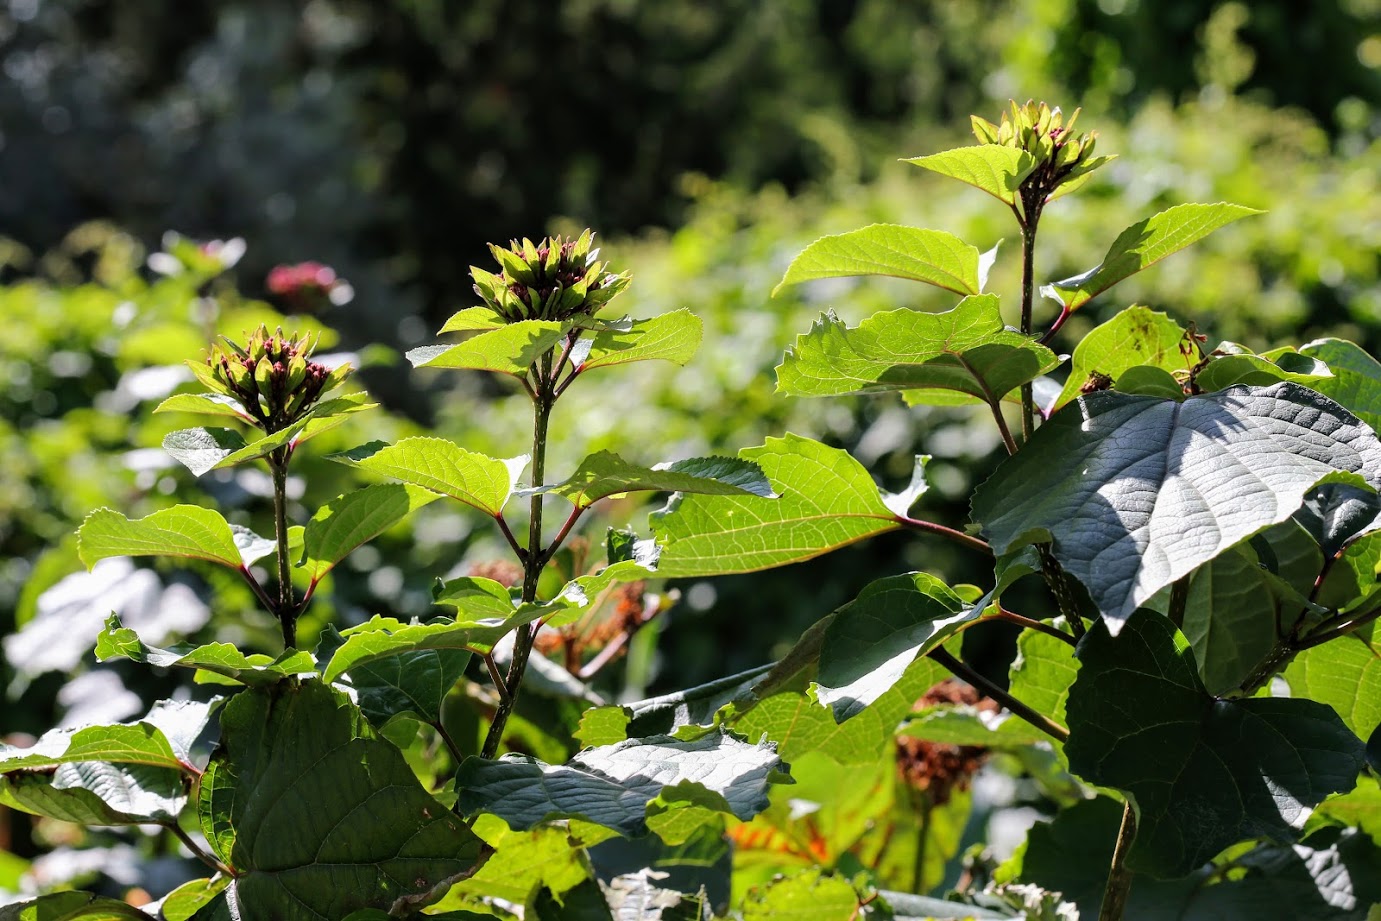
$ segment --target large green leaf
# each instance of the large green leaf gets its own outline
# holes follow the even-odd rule
[[[186,776],[178,771],[138,764],[117,765],[95,761],[61,764],[52,772],[19,771],[0,775],[0,803],[19,810],[76,824],[104,826],[174,822],[187,801]]]
[[[1261,212],[1255,209],[1223,202],[1212,204],[1187,203],[1175,206],[1130,226],[1117,237],[1100,265],[1080,275],[1043,286],[1040,293],[1059,302],[1068,310],[1075,310],[1113,285],[1203,238],[1216,229],[1244,217]]]
[[[563,481],[541,488],[540,492],[548,492],[565,497],[579,508],[585,508],[602,498],[623,493],[645,491],[670,491],[708,495],[747,495],[768,498],[776,498],[760,467],[750,462],[730,457],[692,458],[651,468],[634,465],[607,451],[601,451],[582,460],[574,473]]]
[[[1089,394],[1054,415],[1018,454],[1006,460],[974,496],[973,513],[998,554],[1038,540],[1053,539],[1053,552],[1066,571],[1083,582],[1112,630],[1155,593],[1250,535],[1292,516],[1315,485],[1329,478],[1374,486],[1381,481],[1381,444],[1369,429],[1332,401],[1300,386],[1286,382],[1263,388],[1243,386],[1179,402],[1107,391]]]
[[[953,178],[982,190],[1009,205],[1015,204],[1020,184],[1035,168],[1037,164],[1033,156],[1023,150],[994,144],[986,144],[959,148],[923,157],[905,160],[922,168]]]
[[[1304,697],[1327,704],[1334,709],[1350,729],[1362,739],[1366,739],[1381,726],[1381,643],[1375,639],[1373,627],[1369,627],[1304,651],[1297,656],[1285,670],[1284,676],[1293,697]]]
[[[632,739],[614,745],[584,750],[563,766],[548,765],[527,756],[507,755],[496,761],[467,757],[456,777],[461,809],[466,813],[493,812],[515,829],[526,829],[550,819],[579,817],[630,836],[647,832],[647,807],[667,788],[688,785],[703,787],[719,810],[746,820],[768,806],[767,785],[783,765],[771,744],[749,744],[718,731],[688,743],[667,737]]]
[[[355,693],[359,707],[376,727],[381,727],[396,715],[409,713],[426,722],[439,721],[445,697],[463,674],[472,654],[467,650],[445,649],[417,649],[360,663],[344,672]],[[335,651],[347,641],[333,626],[328,625],[318,654],[324,662],[329,662]]]
[[[1302,354],[1322,361],[1327,364],[1333,376],[1309,385],[1331,398],[1355,414],[1375,430],[1381,430],[1381,363],[1356,344],[1346,340],[1324,338],[1309,343],[1299,349]]]
[[[172,395],[163,401],[154,409],[154,413],[177,412],[228,417],[252,424],[254,420],[234,397],[218,393],[183,393]]]
[[[1186,330],[1164,313],[1137,304],[1122,310],[1109,320],[1093,329],[1076,345],[1071,360],[1069,375],[1056,403],[1060,407],[1077,396],[1093,375],[1103,375],[1115,381],[1133,367],[1148,366],[1170,372],[1186,372],[1191,366],[1179,348],[1185,341]]]
[[[1205,690],[1187,640],[1164,617],[1145,611],[1129,620],[1115,640],[1102,622],[1093,627],[1080,645],[1081,670],[1067,701],[1071,738],[1065,746],[1071,769],[1089,783],[1119,789],[1134,799],[1138,813],[1137,836],[1128,858],[1128,867],[1158,877],[1183,876],[1238,840],[1263,836],[1292,842],[1306,813],[1329,794],[1351,789],[1363,764],[1363,744],[1326,705],[1314,701],[1278,698],[1216,699]]]
[[[119,764],[143,765],[193,773],[191,747],[206,725],[219,699],[209,702],[168,700],[157,703],[146,716],[135,722],[91,726],[75,729],[55,729],[47,732],[30,748],[0,745],[0,774],[22,769],[45,769],[71,763],[97,761]]]
[[[875,224],[854,231],[818,238],[793,260],[782,279],[772,292],[773,297],[786,286],[823,278],[871,275],[883,275],[924,282],[964,295],[981,293],[979,250],[947,232],[887,224]]]
[[[924,403],[930,391],[946,391],[935,395],[941,402],[954,403],[956,393],[961,401],[996,404],[1004,395],[1056,367],[1060,358],[1040,344],[1003,324],[996,295],[968,296],[950,311],[934,315],[903,308],[874,315],[852,330],[832,315],[825,315],[797,340],[778,369],[778,391],[797,396],[821,396],[907,390],[908,401]]]
[[[116,556],[171,556],[206,560],[237,569],[246,565],[230,526],[216,510],[193,505],[177,505],[133,521],[110,508],[101,508],[89,514],[78,531],[78,554],[88,569],[101,559]]]
[[[144,645],[134,630],[123,627],[117,615],[111,614],[97,639],[96,656],[102,662],[118,657],[163,668],[180,667],[206,671],[252,686],[273,684],[286,677],[314,672],[314,662],[308,653],[298,650],[288,650],[276,657],[263,654],[246,654],[233,644],[213,643],[200,646],[186,645],[165,649]]]
[[[337,920],[359,908],[379,908],[395,913],[428,900],[434,892],[475,872],[483,843],[421,786],[399,750],[376,737],[357,708],[343,694],[316,680],[246,691],[231,700],[221,717],[222,740],[203,777],[199,810],[204,833],[220,858],[236,871],[224,899],[247,917]]]
[[[163,440],[164,449],[197,477],[212,470],[228,467],[264,456],[281,447],[295,448],[307,440],[343,424],[351,414],[373,408],[379,404],[367,402],[366,394],[351,394],[322,402],[307,415],[278,432],[247,442],[239,432],[227,429],[192,428],[170,432]]]
[[[486,370],[522,377],[540,357],[562,341],[568,330],[562,323],[534,320],[523,320],[481,333],[457,345],[424,346],[407,351],[406,356],[414,367]]]
[[[742,450],[739,455],[762,468],[780,499],[732,496],[677,496],[652,518],[654,533],[662,548],[657,570],[664,578],[754,571],[806,560],[863,538],[900,527],[903,519],[890,508],[864,467],[845,452],[792,434],[768,439],[765,446]]]
[[[826,629],[820,654],[817,687],[818,701],[832,710],[835,720],[841,722],[857,715],[892,687],[917,658],[936,648],[982,614],[983,607],[965,605],[962,599],[939,579],[920,572],[886,577],[868,584],[856,599],[841,607]]]
[[[494,516],[499,514],[517,486],[517,482],[529,460],[527,454],[503,461],[465,450],[445,439],[420,436],[404,439],[393,445],[373,442],[340,454],[331,455],[330,459],[406,482],[452,498]]]
[[[150,921],[150,916],[136,908],[118,900],[98,896],[85,892],[69,891],[42,896],[33,900],[0,906],[0,921]]]
[[[684,366],[697,352],[703,335],[703,321],[687,309],[682,308],[650,319],[617,321],[595,331],[577,345],[576,365],[581,373],[598,368],[650,360],[665,360]]]
[[[203,908],[212,903],[229,884],[230,878],[219,874],[214,878],[206,878],[191,880],[173,890],[158,902],[163,921],[190,921]]]
[[[304,533],[305,566],[313,582],[318,581],[352,551],[401,521],[413,512],[439,498],[438,493],[405,483],[401,484],[375,484],[340,496],[321,507],[307,524]]]

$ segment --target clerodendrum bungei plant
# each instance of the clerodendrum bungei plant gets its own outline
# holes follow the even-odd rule
[[[984,282],[995,258],[945,232],[879,224],[815,241],[787,269],[783,286],[843,275],[890,275],[941,287],[961,299],[946,313],[888,310],[851,327],[827,313],[788,350],[777,376],[783,394],[808,397],[898,393],[911,406],[973,406],[989,415],[1009,456],[972,496],[972,526],[927,517],[924,456],[906,490],[887,494],[848,453],[790,433],[732,458],[697,458],[646,469],[603,451],[548,482],[547,427],[566,391],[590,371],[653,358],[686,363],[700,341],[700,322],[683,310],[642,321],[597,316],[630,282],[598,262],[588,234],[492,248],[499,272],[472,270],[481,304],[457,313],[441,330],[468,338],[409,353],[417,367],[485,370],[509,377],[532,398],[531,453],[504,461],[429,436],[371,443],[334,457],[381,481],[331,500],[300,528],[287,521],[284,487],[293,455],[306,440],[369,406],[362,395],[329,396],[349,371],[314,364],[308,343],[263,329],[193,365],[208,394],[174,396],[163,408],[220,415],[255,427],[253,439],[225,428],[178,431],[164,446],[195,473],[263,459],[274,482],[276,533],[260,538],[202,507],[180,506],[134,521],[102,508],[80,529],[82,559],[155,554],[208,560],[238,572],[281,625],[285,649],[276,658],[224,645],[154,649],[112,617],[96,655],[209,672],[237,688],[210,704],[163,702],[139,722],[49,733],[32,748],[0,750],[4,803],[87,824],[162,824],[216,871],[163,900],[163,919],[452,917],[697,918],[724,911],[746,918],[1363,918],[1381,895],[1377,780],[1381,665],[1370,631],[1380,609],[1381,365],[1349,342],[1327,339],[1261,354],[1207,338],[1144,306],[1127,307],[1061,355],[1052,349],[1067,318],[1119,282],[1253,210],[1228,204],[1180,204],[1123,230],[1095,269],[1039,288],[1059,311],[1038,310],[1035,245],[1043,211],[1108,161],[1053,108],[1014,104],[998,125],[974,118],[977,144],[909,161],[979,188],[1009,208],[1021,237],[1022,279],[1014,329]],[[583,750],[561,765],[511,751],[525,681],[579,683],[611,657],[547,659],[540,641],[580,621],[623,583],[748,572],[787,565],[899,528],[964,548],[993,571],[986,586],[952,585],[925,571],[888,575],[815,624],[780,661],[677,694],[622,706],[577,705],[566,713]],[[319,637],[314,655],[299,648],[296,622],[325,575],[350,552],[427,503],[451,499],[491,519],[515,558],[512,585],[475,574],[439,584],[433,598],[453,615],[406,622],[382,617]],[[967,815],[966,774],[995,751],[1060,809],[1000,866],[973,857],[947,899],[926,897],[943,882]],[[602,568],[558,565],[587,510],[601,499],[637,491],[673,493],[647,538],[610,531]],[[1023,628],[1008,682],[996,683],[963,661],[962,632],[995,620]],[[77,892],[0,910],[8,918],[148,918],[139,910]],[[486,727],[470,745],[448,732],[444,702],[457,694],[484,702]],[[218,711],[220,741],[203,768],[190,748]],[[261,585],[254,563],[269,556],[274,582]],[[441,741],[437,752],[417,754],[418,732]]]

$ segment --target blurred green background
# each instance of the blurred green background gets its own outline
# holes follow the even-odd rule
[[[1211,335],[1259,347],[1332,334],[1381,350],[1381,1],[1050,0],[893,3],[880,0],[671,0],[230,2],[10,0],[0,14],[0,467],[0,631],[6,640],[0,733],[37,732],[57,722],[129,717],[156,696],[178,692],[173,677],[93,663],[93,632],[113,607],[155,643],[218,638],[272,650],[274,630],[242,586],[211,570],[152,564],[82,577],[71,534],[88,511],[106,504],[134,517],[177,502],[217,502],[233,520],[267,530],[265,482],[249,469],[194,480],[157,449],[163,433],[196,422],[149,413],[215,331],[232,335],[293,305],[275,302],[264,282],[272,266],[312,259],[328,263],[356,289],[353,301],[289,323],[331,329],[321,350],[353,352],[384,407],[318,440],[296,472],[298,517],[359,481],[321,456],[372,439],[394,440],[426,427],[497,457],[525,451],[526,400],[490,377],[409,370],[399,352],[429,340],[448,314],[472,304],[467,267],[488,262],[484,242],[592,227],[604,238],[603,255],[635,278],[616,308],[641,317],[687,306],[706,321],[705,345],[688,368],[640,366],[583,381],[557,412],[552,470],[569,469],[585,453],[607,447],[643,464],[738,449],[790,430],[848,448],[891,489],[906,482],[916,453],[933,454],[925,515],[962,525],[970,489],[998,460],[991,426],[964,410],[906,409],[898,399],[807,401],[775,396],[773,368],[785,347],[825,308],[853,321],[881,308],[947,309],[951,296],[885,280],[824,282],[769,296],[791,258],[815,237],[884,221],[949,230],[984,250],[1007,238],[989,287],[1011,299],[1018,282],[1012,218],[982,194],[897,161],[967,143],[970,112],[995,119],[1011,97],[1084,108],[1079,128],[1099,130],[1099,152],[1119,155],[1084,191],[1047,210],[1038,251],[1041,282],[1093,267],[1121,228],[1178,202],[1229,200],[1268,211],[1137,277],[1080,313],[1056,344],[1067,351],[1092,324],[1134,301],[1165,311]],[[876,576],[920,567],[960,582],[990,579],[942,544],[894,535],[780,572],[681,585],[682,604],[642,641],[609,692],[636,697],[721,676],[763,662]],[[340,567],[301,630],[383,614],[426,615],[432,581],[504,552],[482,520],[433,505]],[[247,254],[227,275],[158,276],[145,264],[168,229],[195,239],[245,238]],[[598,543],[606,523],[646,528],[645,507],[615,504],[585,530]],[[1000,675],[1011,638],[998,629],[966,638]],[[63,842],[5,839],[0,851],[52,849]]]

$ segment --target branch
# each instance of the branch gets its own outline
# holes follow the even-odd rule
[[[187,832],[180,827],[176,821],[158,823],[173,834],[186,846],[193,856],[212,869],[228,876],[234,876],[232,869],[204,851],[190,836]]]
[[[981,539],[957,530],[933,522],[917,519],[913,519],[903,515],[899,515],[896,520],[906,526],[914,529],[943,537],[989,556],[994,555],[990,545]]]
[[[1038,712],[989,680],[942,648],[938,648],[926,654],[931,658],[957,676],[995,700],[1014,714],[1061,742],[1068,741],[1069,731]]]
[[[1000,619],[1028,629],[1032,629],[1053,637],[1073,647],[1077,646],[1077,639],[1072,635],[1060,630],[1053,625],[1006,610],[999,603],[997,615],[991,619]]]
[[[494,516],[497,523],[503,535],[521,563],[526,561],[527,551],[518,543],[505,518],[501,512]]]
[[[436,731],[441,739],[448,749],[456,763],[457,766],[464,760],[464,756],[450,734],[444,727],[442,722],[439,718],[430,724]]]
[[[1125,911],[1134,874],[1125,867],[1127,853],[1135,837],[1136,827],[1135,809],[1129,799],[1125,805],[1099,916],[1099,921],[1122,921]]]

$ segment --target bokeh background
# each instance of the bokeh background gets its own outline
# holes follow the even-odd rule
[[[163,433],[195,422],[150,413],[209,339],[297,309],[266,286],[273,266],[319,259],[352,284],[355,298],[292,321],[327,328],[322,350],[352,353],[384,409],[321,438],[294,482],[299,517],[359,481],[321,456],[372,439],[394,440],[427,428],[497,457],[525,450],[523,398],[483,375],[410,371],[400,352],[426,342],[449,314],[472,303],[467,267],[487,264],[486,241],[596,228],[608,259],[635,277],[618,306],[640,317],[687,306],[707,323],[703,350],[687,368],[640,366],[574,390],[555,426],[555,470],[603,447],[644,463],[739,449],[790,430],[850,449],[891,489],[904,484],[918,452],[933,455],[925,514],[961,525],[970,489],[997,461],[991,427],[963,410],[907,409],[896,399],[809,401],[775,397],[773,369],[785,347],[825,308],[854,321],[880,308],[947,309],[952,297],[886,280],[829,282],[769,296],[791,258],[817,236],[886,221],[950,230],[985,250],[1008,239],[989,287],[1010,296],[1018,283],[1012,219],[982,194],[898,162],[967,142],[970,112],[994,119],[1011,98],[1083,108],[1079,128],[1099,131],[1099,152],[1119,154],[1088,188],[1047,211],[1038,253],[1043,281],[1092,267],[1121,228],[1177,202],[1229,200],[1267,210],[1124,284],[1068,325],[1063,345],[1128,303],[1145,303],[1218,338],[1261,347],[1330,334],[1381,347],[1381,1],[1051,0],[890,3],[883,0],[558,0],[220,1],[10,0],[0,8],[0,634],[0,734],[38,733],[48,725],[128,717],[178,689],[176,677],[96,663],[90,651],[102,619],[115,608],[151,642],[223,639],[272,650],[274,631],[243,587],[213,571],[144,563],[83,574],[71,534],[90,510],[108,504],[133,517],[179,502],[216,502],[234,520],[266,529],[266,478],[249,469],[194,480],[157,449]],[[935,542],[891,536],[780,572],[679,585],[680,606],[640,636],[609,694],[633,698],[747,669],[779,653],[802,629],[880,575],[920,567],[961,582],[990,578]],[[383,615],[426,616],[432,581],[503,553],[482,521],[434,505],[339,568],[302,631]],[[246,254],[228,273],[160,275],[147,264],[170,230],[196,240],[244,238]],[[7,816],[0,826],[0,890],[14,887],[39,853],[65,853],[62,832]],[[38,867],[50,880],[125,874],[156,890],[137,845],[91,869],[72,856]],[[585,530],[597,545],[607,524],[645,529],[647,506],[615,504]],[[998,628],[965,638],[1001,677],[1012,638]]]

